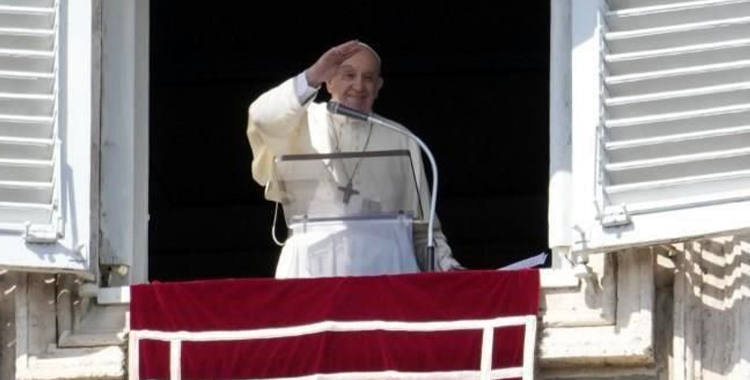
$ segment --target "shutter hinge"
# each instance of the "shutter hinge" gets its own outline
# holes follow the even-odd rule
[[[628,225],[632,223],[632,221],[625,205],[618,205],[614,206],[609,206],[605,208],[605,212],[601,215],[600,222],[603,227],[618,227]]]
[[[58,216],[56,222],[49,224],[37,224],[27,223],[26,226],[23,237],[27,243],[45,244],[55,244],[63,235],[64,224],[61,216]]]

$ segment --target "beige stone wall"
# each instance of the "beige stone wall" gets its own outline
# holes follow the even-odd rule
[[[125,378],[125,364],[124,337],[122,333],[127,306],[100,307],[93,304],[90,299],[81,298],[76,295],[78,287],[81,283],[75,276],[34,273],[20,273],[4,272],[0,277],[0,380],[50,380],[57,379],[80,380],[120,380]]]
[[[3,270],[0,276],[0,379],[4,380],[9,379],[13,379],[15,372],[15,306],[15,296],[17,289],[15,274]]]
[[[687,243],[679,246],[674,257],[677,269],[674,284],[674,303],[672,349],[672,379],[750,379],[748,367],[750,360],[750,304],[748,300],[750,279],[750,238],[735,236]]]
[[[639,249],[639,253],[651,252],[654,256],[654,294],[652,335],[653,339],[653,362],[629,365],[626,360],[605,363],[604,355],[583,365],[545,366],[543,358],[539,377],[549,379],[633,379],[686,380],[701,379],[732,380],[750,378],[750,264],[750,237],[731,236]],[[619,306],[623,304],[623,297],[632,297],[637,289],[631,286],[628,290],[619,277],[614,295]],[[623,264],[621,258],[629,252],[618,252],[617,273],[621,273]],[[612,344],[618,339],[609,339]]]

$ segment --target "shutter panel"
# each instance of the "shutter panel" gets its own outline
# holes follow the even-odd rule
[[[576,133],[576,129],[587,127],[574,125],[574,149],[577,135],[595,139],[593,144],[579,143],[594,149],[590,156],[596,163],[592,173],[594,191],[587,194],[594,206],[588,209],[589,215],[579,217],[577,250],[597,250],[741,231],[750,225],[750,151],[750,0],[609,0],[599,2],[588,10],[598,12],[596,30],[593,34],[598,50],[599,78],[592,80],[599,85],[598,106],[598,123],[596,133]],[[572,94],[574,110],[578,94]]]
[[[94,142],[93,99],[93,8],[91,0],[0,0],[0,253],[0,269],[27,270],[57,272],[72,272],[85,276],[92,276],[94,253],[90,253],[92,244],[96,248],[96,227],[92,228],[96,205],[94,189],[96,146]]]
[[[56,172],[59,165],[59,146],[57,142],[57,40],[58,36],[57,5],[53,0],[4,1],[0,1],[0,222],[7,229],[27,228],[28,224],[36,225],[33,230],[46,229],[53,231],[42,240],[56,239],[57,235],[57,209],[59,182]],[[32,234],[26,236],[31,240],[35,239]]]

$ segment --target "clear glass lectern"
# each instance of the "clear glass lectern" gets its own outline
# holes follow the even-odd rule
[[[423,215],[416,179],[409,150],[390,150],[355,153],[347,153],[284,155],[277,157],[275,161],[278,187],[282,195],[282,203],[288,225],[304,220],[313,221],[340,219],[382,218],[405,214],[414,219],[422,219]]]
[[[284,260],[293,257],[293,262],[284,264],[291,268],[288,277],[310,277],[406,273],[418,271],[412,245],[412,221],[425,218],[414,168],[409,150],[382,151],[320,154],[286,155],[275,157],[275,186],[280,195],[287,224],[292,233],[284,248],[291,251]]]

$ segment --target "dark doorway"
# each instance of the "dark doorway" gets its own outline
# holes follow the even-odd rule
[[[329,47],[355,37],[373,46],[382,55],[385,84],[375,111],[408,126],[432,148],[440,167],[440,196],[437,210],[456,258],[469,269],[496,268],[547,249],[549,1],[517,2],[452,2],[441,6],[378,2],[332,1],[294,4],[277,2],[226,2],[203,6],[189,6],[183,1],[151,0],[150,177],[149,279],[163,281],[272,275],[279,251],[269,236],[273,205],[263,199],[262,188],[252,181],[249,168],[252,156],[245,134],[248,104],[263,91],[304,70]]]

